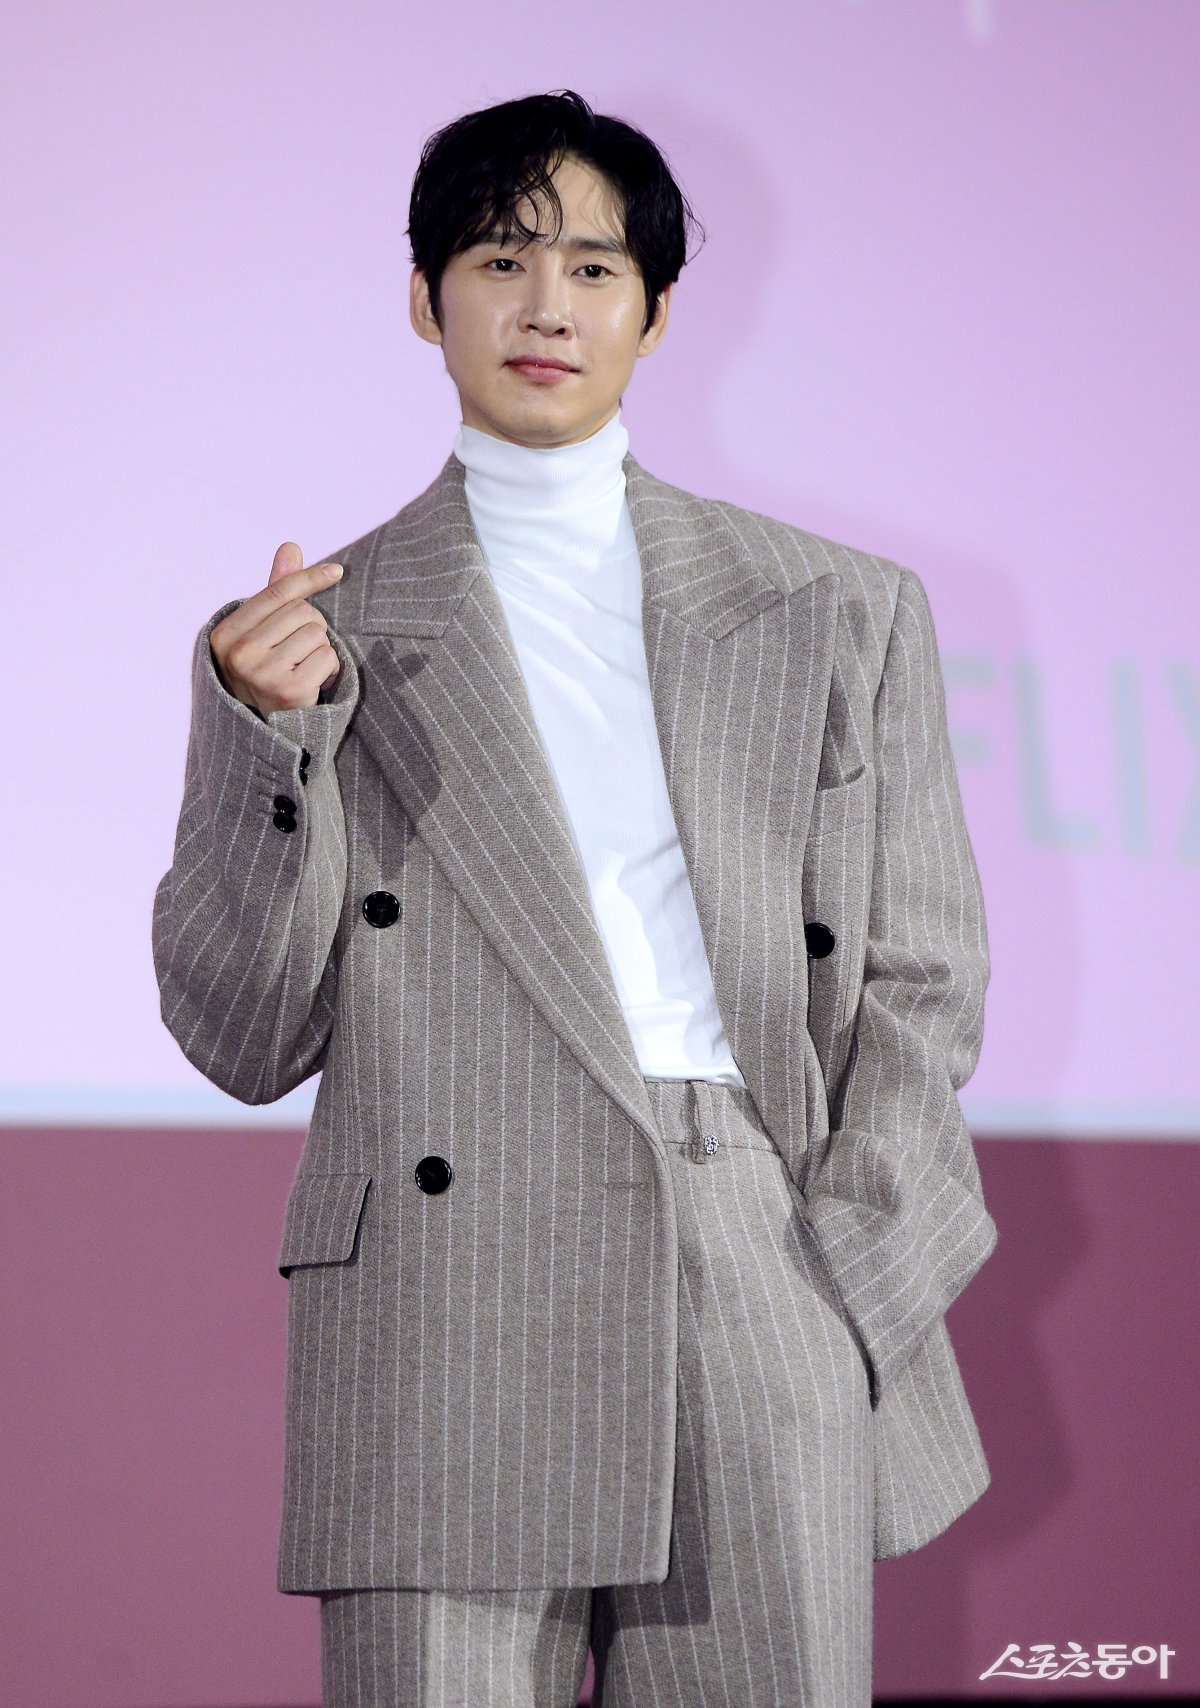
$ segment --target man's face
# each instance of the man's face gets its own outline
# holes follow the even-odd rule
[[[418,335],[443,347],[445,364],[459,392],[463,423],[498,437],[533,448],[550,448],[587,439],[615,416],[636,359],[656,348],[668,321],[670,286],[660,296],[654,322],[642,337],[646,303],[642,277],[624,248],[620,211],[607,179],[569,154],[552,177],[563,207],[562,230],[552,246],[547,240],[555,225],[550,209],[524,200],[519,210],[522,221],[540,235],[525,246],[518,232],[509,242],[487,241],[453,257],[443,275],[440,298],[441,328],[433,318],[425,276],[414,266],[410,286],[410,315]],[[569,365],[569,372],[523,368],[513,362],[521,356],[551,357]]]

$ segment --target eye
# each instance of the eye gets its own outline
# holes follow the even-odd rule
[[[494,257],[485,264],[484,271],[502,265],[505,269],[505,274],[500,276],[507,276],[508,269],[516,264],[511,257]],[[614,276],[610,269],[598,263],[583,264],[579,271],[594,271],[610,276]]]

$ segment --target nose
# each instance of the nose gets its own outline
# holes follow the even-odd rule
[[[540,275],[531,269],[521,320],[522,327],[536,330],[544,334],[552,335],[564,329],[570,330],[572,324],[570,311],[566,296],[566,284],[560,277]]]
[[[522,317],[522,326],[550,335],[569,329],[571,324],[569,315],[566,310],[555,305],[539,303],[529,305]]]

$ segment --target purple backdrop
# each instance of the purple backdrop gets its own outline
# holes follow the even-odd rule
[[[1000,1250],[952,1318],[997,1483],[949,1537],[878,1573],[877,1688],[998,1691],[978,1676],[1010,1641],[1168,1643],[1181,1653],[1160,1693],[1200,1680],[1162,1538],[1187,1521],[1178,1421],[1196,1402],[1178,1338],[1193,1238],[1180,1195],[1195,1179],[1200,1113],[1193,993],[1200,948],[1200,597],[1185,541],[1197,533],[1196,7],[1180,0],[811,0],[758,8],[609,2],[599,11],[467,5],[112,3],[9,5],[1,21],[5,185],[3,489],[6,497],[14,819],[3,842],[9,964],[0,1082],[11,1383],[0,1670],[24,1708],[317,1701],[315,1603],[274,1594],[285,1296],[272,1262],[284,1198],[314,1086],[252,1111],[205,1083],[162,1027],[150,951],[151,895],[169,859],[183,776],[191,639],[213,608],[259,587],[285,537],[314,561],[391,514],[432,479],[450,449],[459,410],[439,354],[408,326],[407,196],[422,140],[460,111],[566,85],[660,141],[708,233],[675,292],[668,334],[624,396],[632,451],[653,474],[899,560],[922,575],[935,612],[964,799],[985,889],[994,968],[982,1061],[962,1099],[999,1205]],[[1135,1375],[1144,1410],[1136,1435],[1101,1420]],[[919,1611],[952,1597],[950,1643]]]

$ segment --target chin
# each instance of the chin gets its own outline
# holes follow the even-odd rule
[[[525,431],[536,431],[540,425],[548,432],[560,433],[572,427],[578,417],[575,411],[570,412],[554,407],[548,399],[530,399],[522,405],[514,408],[511,403],[504,409],[495,411],[492,418],[501,423]]]

